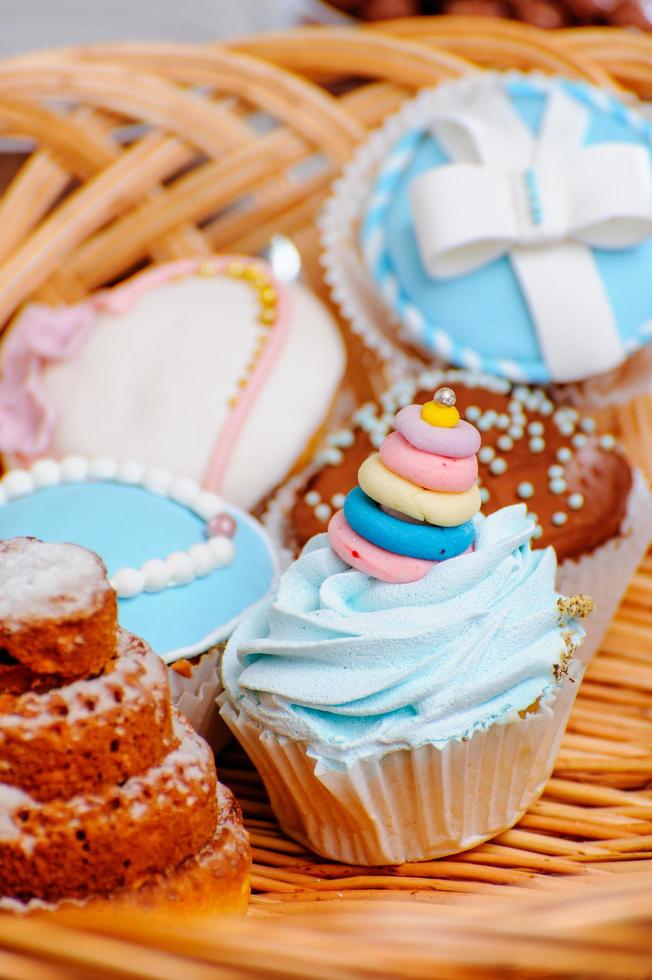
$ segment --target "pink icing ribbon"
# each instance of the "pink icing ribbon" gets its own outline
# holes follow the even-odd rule
[[[0,379],[0,451],[30,459],[46,454],[50,448],[56,423],[56,414],[42,380],[42,371],[49,362],[67,360],[79,351],[93,328],[98,311],[118,316],[127,313],[146,292],[172,280],[192,276],[207,261],[217,275],[222,273],[233,261],[260,268],[269,279],[277,295],[277,319],[270,329],[268,342],[215,443],[205,473],[204,486],[215,492],[220,489],[239,436],[259,395],[287,341],[290,329],[291,301],[289,290],[273,276],[271,268],[261,260],[235,255],[215,257],[193,257],[149,269],[114,289],[103,291],[79,304],[58,308],[37,304],[29,305],[14,323],[3,345],[2,373]]]
[[[0,382],[0,450],[6,453],[15,453],[27,458],[33,458],[46,452],[50,445],[55,422],[54,410],[48,399],[41,377],[42,368],[47,362],[64,360],[72,356],[81,348],[92,328],[95,316],[93,302],[88,302],[67,307],[53,308],[40,304],[33,304],[25,308],[9,330],[3,346],[2,372]]]

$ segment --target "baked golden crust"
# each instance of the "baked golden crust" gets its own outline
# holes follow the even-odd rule
[[[79,918],[87,925],[91,921],[100,925],[105,916],[112,922],[122,915],[132,925],[140,913],[149,921],[168,922],[172,924],[206,918],[214,919],[215,915],[242,915],[246,912],[249,895],[249,876],[251,857],[248,835],[243,826],[240,808],[231,791],[217,782],[217,823],[212,837],[198,853],[187,858],[174,868],[154,874],[141,883],[107,896],[94,896],[84,900],[63,900],[57,904],[46,906],[38,900],[24,903],[11,899],[0,899],[0,911],[16,911],[36,917],[48,916],[53,912],[71,922]]]
[[[0,650],[6,651],[4,659],[10,658],[37,674],[68,678],[88,676],[99,672],[116,653],[117,603],[116,594],[108,582],[104,565],[98,556],[74,545],[46,544],[31,538],[16,538],[0,542],[0,585],[4,594],[0,595]]]
[[[28,913],[58,905],[92,907],[95,911],[132,914],[138,908],[173,917],[245,911],[248,894],[249,845],[234,798],[218,784],[212,751],[171,705],[167,669],[145,642],[116,626],[115,599],[100,559],[77,546],[49,544],[24,538],[0,543],[0,683],[0,907]]]
[[[214,760],[207,745],[176,712],[173,727],[178,744],[160,764],[118,786],[111,786],[99,793],[40,803],[14,787],[0,786],[0,806],[5,811],[0,824],[0,894],[24,901],[37,898],[48,902],[106,894],[125,888],[137,887],[147,878],[174,867],[202,849],[212,837],[217,821]]]
[[[173,743],[168,685],[165,666],[141,639],[121,630],[118,634],[117,655],[97,677],[75,681],[59,688],[42,693],[31,691],[22,695],[0,694],[0,782],[20,788],[38,801],[65,800],[81,793],[96,793],[109,784],[119,784],[153,766],[170,751]]]
[[[218,820],[213,836],[200,852],[188,858],[174,869],[154,875],[137,888],[116,893],[108,899],[93,899],[84,908],[94,912],[105,912],[112,916],[123,914],[132,917],[136,909],[174,922],[198,917],[231,914],[244,914],[248,905],[251,856],[248,835],[243,827],[240,808],[232,794],[225,786],[217,783]]]

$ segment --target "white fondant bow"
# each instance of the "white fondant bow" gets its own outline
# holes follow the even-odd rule
[[[534,322],[541,352],[554,381],[568,381],[614,369],[627,356],[591,248],[620,249],[631,247],[652,236],[652,170],[646,148],[621,142],[581,146],[589,118],[586,108],[557,88],[549,94],[538,138],[533,136],[501,88],[482,93],[481,103],[458,115],[437,118],[431,126],[438,142],[455,162],[426,172],[412,181],[410,193],[416,235],[424,268],[433,278],[452,278],[468,273],[508,253]]]

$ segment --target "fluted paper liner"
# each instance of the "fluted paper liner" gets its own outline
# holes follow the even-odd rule
[[[278,821],[285,833],[319,854],[348,864],[381,865],[434,858],[465,850],[512,827],[543,790],[551,771],[585,665],[574,659],[570,675],[535,712],[504,723],[496,723],[463,741],[452,739],[441,747],[432,744],[409,750],[393,750],[378,758],[362,759],[346,770],[329,769],[307,754],[305,743],[280,738],[265,730],[223,698],[222,716],[261,774]]]
[[[172,703],[184,716],[192,726],[208,743],[215,752],[219,752],[230,738],[230,733],[220,716],[216,706],[216,699],[222,689],[220,669],[220,665],[223,647],[216,647],[202,655],[197,663],[192,665],[190,678],[184,677],[171,668],[167,670]]]
[[[568,559],[559,566],[557,577],[557,589],[562,595],[589,594],[594,602],[594,610],[583,624],[586,634],[585,640],[575,655],[587,664],[597,651],[615,615],[629,583],[645,555],[652,537],[652,495],[643,474],[634,469],[634,478],[628,501],[627,511],[619,534],[588,554],[576,560]]]

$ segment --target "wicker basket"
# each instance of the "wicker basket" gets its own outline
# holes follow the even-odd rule
[[[453,18],[385,22],[380,29],[311,29],[244,39],[229,47],[129,44],[40,53],[0,63],[0,132],[6,148],[0,167],[7,188],[0,200],[0,323],[6,323],[25,300],[75,301],[149,263],[216,251],[258,252],[276,231],[292,237],[302,254],[307,279],[323,296],[315,218],[332,180],[359,140],[417,88],[482,67],[511,67],[556,72],[652,98],[652,37],[605,29],[544,33],[517,23]],[[389,869],[360,869],[322,861],[282,836],[257,777],[236,749],[222,761],[221,773],[243,802],[254,849],[252,910],[249,921],[176,933],[145,920],[111,926],[70,910],[38,922],[0,917],[0,975],[4,977],[332,977],[550,975],[629,977],[650,975],[652,951],[652,560],[644,561],[582,688],[547,792],[514,829],[462,856]],[[616,421],[636,460],[652,472],[652,407],[643,396],[619,411]],[[354,385],[363,396],[375,385],[377,367],[349,336]]]

